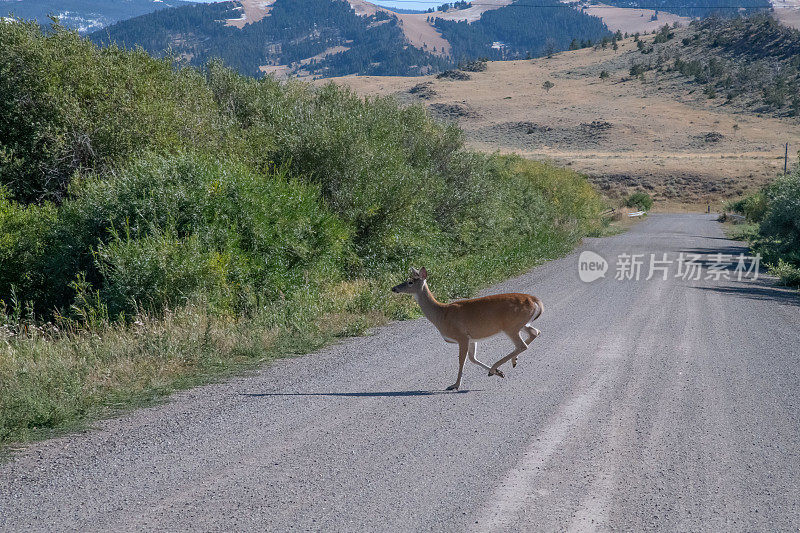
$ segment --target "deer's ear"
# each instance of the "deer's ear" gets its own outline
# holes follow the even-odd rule
[[[427,277],[427,271],[425,267],[422,267],[419,271],[419,275],[422,280],[425,280]]]
[[[419,271],[415,268],[412,265],[410,268],[410,274],[414,276],[418,276],[419,275]]]

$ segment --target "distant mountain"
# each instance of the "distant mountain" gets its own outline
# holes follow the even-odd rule
[[[49,24],[49,15],[55,15],[63,26],[75,29],[82,33],[93,31],[116,22],[162,9],[187,5],[193,3],[186,0],[0,0],[0,17],[8,17],[12,15],[25,19],[35,20],[41,24]]]
[[[433,13],[400,14],[361,0],[242,0],[244,1],[196,5],[164,10],[121,22],[90,35],[94,41],[103,45],[115,42],[126,47],[141,46],[153,54],[171,54],[197,66],[217,57],[241,72],[252,75],[268,74],[310,76],[337,76],[351,74],[384,75],[417,75],[445,69],[460,60],[477,57],[500,58],[522,58],[567,48],[572,40],[596,40],[611,34],[600,19],[561,5],[543,9],[525,8],[525,0],[497,0],[466,9],[452,9],[445,6]]]

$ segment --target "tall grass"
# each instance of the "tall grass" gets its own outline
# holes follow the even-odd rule
[[[124,406],[280,356],[308,352],[339,336],[360,334],[368,327],[416,313],[410,301],[391,298],[388,289],[411,264],[429,266],[432,286],[442,298],[467,297],[486,284],[568,251],[582,235],[597,232],[603,203],[581,175],[514,157],[489,156],[465,150],[459,129],[434,122],[422,107],[401,108],[390,98],[365,99],[332,84],[318,90],[301,83],[248,79],[214,63],[203,71],[180,69],[141,53],[99,48],[62,29],[44,36],[32,24],[0,24],[0,109],[8,118],[0,126],[0,441],[20,440],[73,426]]]

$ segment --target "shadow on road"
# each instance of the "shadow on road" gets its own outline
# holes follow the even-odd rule
[[[720,240],[724,241],[741,242],[734,239],[731,239],[727,237],[716,237],[704,235],[690,235],[690,237],[697,238],[713,240]],[[747,247],[745,246],[741,248],[746,252],[747,251]]]
[[[687,254],[694,254],[704,256],[712,256],[717,254],[721,254],[724,256],[732,256],[737,257],[741,254],[748,256],[751,254],[750,250],[744,246],[728,245],[730,246],[699,247],[688,249],[683,249],[678,251]]]
[[[693,287],[696,289],[715,292],[755,300],[767,300],[795,306],[800,306],[800,293],[795,289],[785,287],[768,285],[750,282],[743,282],[742,285],[730,286],[731,285],[719,286],[707,286]]]
[[[287,396],[320,396],[343,397],[400,397],[423,396],[429,396],[443,394],[465,394],[471,392],[482,392],[479,390],[460,390],[456,391],[436,390],[410,390],[406,391],[375,391],[353,392],[316,392],[302,393],[298,392],[280,393],[242,393],[241,396],[258,397]]]

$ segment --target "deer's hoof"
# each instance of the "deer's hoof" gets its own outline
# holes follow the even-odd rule
[[[513,359],[512,362],[512,368],[515,368],[517,364],[517,360],[515,359]]]
[[[488,374],[491,378],[492,375],[495,375],[501,378],[504,378],[504,376],[503,372],[497,369],[491,369]]]
[[[458,390],[459,387],[458,384],[454,384],[446,388],[446,390]]]

